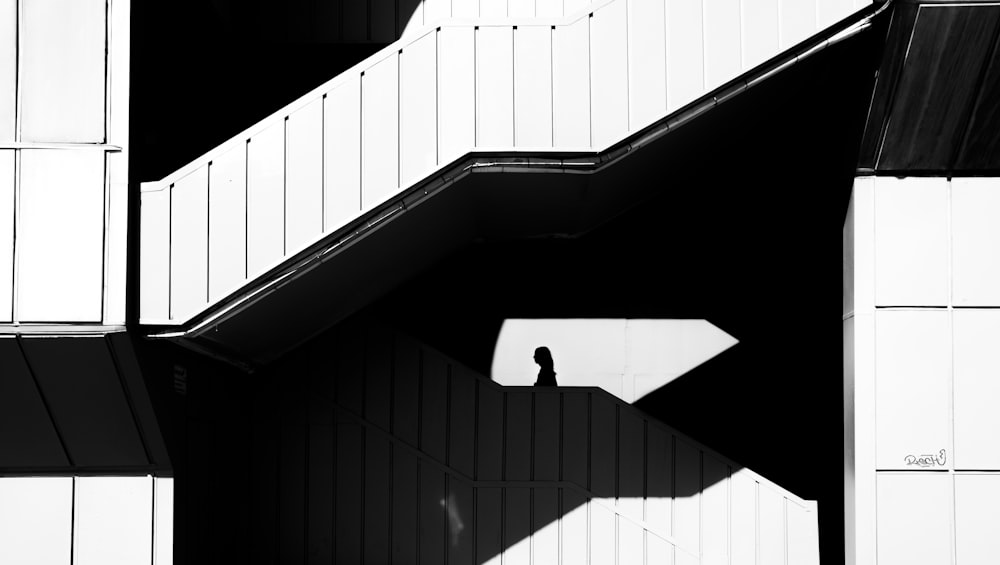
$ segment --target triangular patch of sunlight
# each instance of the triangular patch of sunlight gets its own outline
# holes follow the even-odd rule
[[[491,377],[499,383],[510,386],[528,386],[535,382],[539,369],[533,359],[534,348],[545,345],[551,351],[558,384],[562,386],[592,386],[602,388],[627,402],[632,402],[672,381],[738,343],[736,339],[706,320],[650,319],[506,319],[495,346]]]

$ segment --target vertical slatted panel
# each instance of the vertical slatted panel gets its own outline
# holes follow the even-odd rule
[[[16,106],[17,30],[17,0],[0,0],[0,142],[9,142],[14,141]]]
[[[591,20],[591,36],[592,104],[593,128],[592,137],[595,148],[601,148],[619,139],[626,134],[629,128],[628,119],[628,73],[627,2],[620,1],[606,5],[595,11]]]
[[[368,27],[367,14],[368,0],[343,0],[342,5],[341,12],[343,19],[342,29],[343,39],[347,42],[357,42],[366,40]]]
[[[672,565],[674,552],[673,547],[664,539],[646,532],[646,562],[650,565]]]
[[[702,560],[705,565],[728,565],[729,561],[729,470],[727,464],[708,454],[704,454],[703,459],[702,497],[701,506],[702,521],[701,526]]]
[[[245,146],[239,145],[211,161],[209,169],[209,223],[208,260],[209,300],[219,300],[245,282],[246,278],[246,157]]]
[[[449,374],[448,360],[438,353],[424,348],[422,356],[421,397],[421,441],[420,446],[423,451],[439,461],[444,462],[446,458],[447,428],[447,397]]]
[[[370,17],[369,24],[371,28],[371,41],[378,43],[390,43],[397,38],[397,5],[400,9],[405,2],[397,3],[395,0],[369,0],[370,11],[369,14]],[[327,2],[318,2],[318,6]]]
[[[671,534],[671,519],[673,491],[673,467],[672,462],[673,436],[658,426],[649,425],[648,429],[647,442],[647,498],[645,502],[645,519],[650,528],[658,534],[666,536]]]
[[[562,0],[535,0],[535,6],[536,16],[541,18],[546,17],[558,17],[563,15],[563,6]]]
[[[104,236],[104,154],[97,151],[80,151],[21,150],[20,155],[20,197],[16,238],[18,254],[18,319],[27,322],[96,322],[102,319],[102,299]],[[191,210],[191,230],[200,230],[200,252],[200,266],[184,262],[191,256],[182,257],[181,268],[191,268],[189,284],[200,284],[200,294],[183,294],[185,307],[194,307],[196,300],[205,301],[205,224],[206,200],[202,190],[199,208]],[[174,242],[185,251],[194,243],[181,234]],[[181,199],[185,210],[195,203]]]
[[[29,555],[33,562],[57,565],[69,565],[71,561],[73,517],[73,477],[42,478],[38,477],[4,477],[0,482],[0,561],[7,563],[22,563]]]
[[[514,134],[514,144],[520,147],[552,147],[552,101],[551,30],[549,26],[522,26],[514,29],[514,115],[515,119]]]
[[[780,494],[770,488],[759,486],[758,491],[758,503],[759,515],[758,519],[759,537],[758,545],[759,549],[759,565],[785,565],[785,546],[784,542],[785,530],[784,509],[783,505],[784,499]]]
[[[552,488],[535,488],[532,494],[532,565],[559,565],[559,490]]]
[[[456,18],[477,18],[479,15],[480,0],[452,0],[452,16]]]
[[[644,530],[639,524],[628,519],[622,516],[617,516],[618,537],[617,541],[618,557],[618,563],[621,565],[641,565],[644,561]]]
[[[171,319],[183,320],[202,308],[207,300],[206,280],[207,276],[207,201],[208,187],[207,168],[201,168],[176,183],[172,188],[171,203],[171,276],[170,280],[171,296]]]
[[[667,0],[666,9],[667,55],[667,111],[672,112],[701,95],[704,91],[704,78],[703,21],[702,0]]]
[[[424,0],[397,0],[398,12],[398,32],[400,37],[407,37],[422,28],[424,24]]]
[[[307,558],[310,563],[328,563],[332,561],[334,546],[333,541],[335,501],[335,465],[333,411],[324,403],[314,401],[310,406],[308,439],[309,445],[308,461],[309,467],[307,510],[308,521],[307,534]]]
[[[854,11],[853,0],[818,0],[817,12],[817,19],[820,29],[826,28],[847,17]]]
[[[361,207],[361,181],[360,170],[361,148],[361,77],[355,77],[326,94],[324,111],[324,176],[324,228],[326,232],[334,231],[356,216]]]
[[[645,423],[639,415],[630,411],[622,409],[620,415],[620,421],[618,435],[618,507],[620,512],[635,521],[642,521],[644,517],[644,500],[647,495],[645,488],[646,483],[645,472]]]
[[[577,15],[582,10],[586,8],[590,4],[589,0],[563,0],[564,8],[564,15],[571,16]]]
[[[525,481],[531,479],[531,457],[532,423],[531,419],[532,411],[532,394],[525,392],[508,392],[506,396],[505,471],[504,479],[509,481],[514,480]]]
[[[368,69],[362,78],[362,207],[366,210],[383,202],[397,191],[399,167],[398,154],[398,54],[392,54]]]
[[[393,480],[392,489],[392,528],[391,535],[392,563],[416,563],[418,558],[417,553],[418,505],[418,459],[405,449],[396,447],[393,452],[392,465]]]
[[[815,513],[810,512],[801,505],[786,499],[786,518],[787,562],[806,565],[818,565],[819,563],[817,527]]]
[[[504,565],[529,565],[530,561],[530,500],[531,490],[526,488],[505,488],[504,519],[504,548],[503,561]]]
[[[392,362],[392,334],[383,328],[372,325],[365,328],[365,419],[385,430],[390,430],[390,425]]]
[[[337,42],[341,40],[340,31],[340,23],[341,19],[340,12],[340,0],[327,0],[329,1],[316,3],[314,8],[315,26],[316,31],[315,34],[316,40],[322,42]],[[394,29],[394,17],[392,26]]]
[[[665,3],[661,0],[629,0],[628,10],[629,50],[628,54],[629,68],[629,99],[630,123],[633,130],[638,130],[664,114],[666,110],[665,28]]]
[[[561,548],[562,563],[566,564],[577,563],[587,563],[588,547],[588,503],[586,498],[576,490],[570,489],[562,489],[562,504],[560,512],[562,525]]]
[[[278,561],[277,546],[278,515],[277,508],[277,491],[275,487],[278,475],[278,429],[273,414],[269,417],[254,418],[253,431],[254,444],[259,447],[252,452],[251,480],[251,488],[253,515],[251,547],[254,555],[262,562],[273,563]],[[258,396],[256,412],[260,413],[265,402]]]
[[[773,56],[778,52],[778,0],[742,0],[741,10],[743,25],[741,32],[743,60],[742,70],[749,70]]]
[[[814,1],[789,0],[780,0],[779,15],[780,49],[784,50],[800,42],[814,33],[816,18],[816,5]]]
[[[148,477],[77,477],[73,510],[73,563],[82,565],[131,564],[151,563],[152,549],[152,480]]]
[[[153,565],[160,565],[173,563],[174,543],[173,531],[174,527],[174,479],[165,477],[154,477],[153,528]]]
[[[739,75],[741,70],[741,49],[740,0],[704,0],[705,60],[705,89],[710,90]]]
[[[248,239],[247,244],[249,277],[253,278],[282,259],[284,252],[284,124],[277,124],[253,136],[247,149],[248,217]]]
[[[336,360],[337,365],[336,376],[336,400],[339,405],[358,415],[363,414],[364,390],[365,383],[364,368],[364,342],[363,335],[354,327],[341,327],[337,333],[338,337]]]
[[[616,551],[615,543],[616,533],[616,515],[608,505],[613,504],[613,499],[595,499],[589,504],[590,514],[590,533],[589,537],[590,563],[615,563]]]
[[[476,513],[475,517],[476,537],[476,563],[483,564],[494,563],[499,565],[502,548],[501,526],[502,522],[502,489],[496,488],[476,488]]]
[[[480,12],[480,16],[484,18],[502,18],[508,16],[508,4],[509,0],[479,0]]]
[[[430,26],[440,20],[451,17],[451,0],[424,0],[423,6],[424,12],[424,24]]]
[[[536,392],[534,396],[534,455],[533,480],[559,480],[560,415],[560,397],[558,393]]]
[[[439,162],[443,164],[451,161],[472,149],[475,144],[475,91],[476,87],[475,68],[475,33],[471,27],[444,27],[438,33],[438,62]]]
[[[469,483],[450,477],[448,485],[448,504],[447,508],[448,528],[448,565],[474,565],[474,489]]]
[[[364,563],[388,563],[390,545],[389,532],[391,516],[391,502],[389,496],[392,481],[390,443],[379,434],[369,431],[366,435],[364,456],[365,464],[364,493]]]
[[[360,564],[362,560],[362,538],[364,481],[365,474],[363,452],[365,444],[365,433],[362,427],[343,417],[338,417],[336,429],[337,454],[336,461],[336,520],[335,547],[336,563]]]
[[[757,485],[754,479],[741,470],[733,473],[731,481],[732,497],[730,516],[732,522],[730,526],[732,545],[731,565],[755,565],[757,552],[756,536],[757,510],[756,502],[757,496]]]
[[[419,415],[419,407],[420,350],[418,346],[413,340],[397,335],[394,342],[393,399],[393,433],[397,437],[413,446],[418,445]]]
[[[556,27],[553,31],[553,99],[554,145],[564,147],[590,147],[590,79],[589,58],[581,55],[589,52],[589,18],[582,18],[569,25]]]
[[[409,44],[400,52],[400,167],[403,187],[408,186],[427,175],[437,165],[436,104],[436,57],[436,32],[432,32]]]
[[[140,225],[140,317],[143,322],[164,321],[169,318],[170,204],[171,189],[166,188],[160,191],[141,192]],[[10,191],[11,199],[10,206],[13,207],[13,160],[10,165],[11,184]],[[9,152],[13,159],[13,151]]]
[[[22,2],[20,59],[21,75],[21,133],[23,141],[54,142],[101,142],[105,141],[106,31],[106,0],[79,0],[71,2]]]
[[[420,465],[420,535],[419,539],[420,557],[420,563],[444,563],[445,547],[445,499],[445,475],[433,465],[422,461]]]
[[[481,27],[476,30],[476,41],[477,107],[476,146],[481,147],[509,147],[513,145],[513,28],[505,27]]]
[[[686,442],[676,439],[675,444],[675,488],[674,511],[672,523],[673,529],[673,535],[682,548],[690,552],[699,553],[700,543],[699,525],[701,521],[700,512],[700,498],[701,472],[700,451]]]
[[[317,99],[289,116],[287,124],[286,162],[287,166],[285,235],[286,239],[286,250],[289,255],[296,252],[317,239],[323,230],[323,99]]]
[[[287,413],[282,414],[280,425],[279,484],[279,552],[282,563],[300,563],[304,562],[306,522],[306,488],[307,470],[306,466],[307,450],[304,415],[300,399],[296,397],[294,405],[286,407]]]
[[[588,448],[589,441],[588,422],[590,423],[588,397],[587,393],[573,392],[563,392],[563,411],[562,416],[563,438],[562,465],[562,480],[569,481],[586,488],[589,481]]]
[[[450,398],[449,461],[449,465],[467,477],[473,477],[475,470],[475,432],[476,380],[468,369],[453,364],[451,381]]]
[[[617,406],[603,395],[591,395],[591,440],[590,457],[591,475],[590,490],[595,496],[607,498],[615,497],[616,478]]]
[[[533,18],[536,14],[536,0],[508,0],[508,16],[514,18]]]
[[[476,479],[481,480],[500,480],[502,476],[503,430],[503,393],[493,387],[479,386],[477,434],[477,472]]]

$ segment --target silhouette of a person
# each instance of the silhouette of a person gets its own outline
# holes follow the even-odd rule
[[[554,363],[550,351],[547,347],[541,346],[534,351],[534,360],[540,367],[537,379],[533,386],[557,386],[554,369]]]

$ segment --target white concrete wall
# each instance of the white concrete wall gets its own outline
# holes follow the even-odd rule
[[[598,152],[681,108],[862,7],[849,0],[605,0],[590,4],[564,1],[562,7],[529,0],[429,0],[416,11],[419,25],[405,37],[163,180],[143,185],[140,318],[144,324],[181,324],[329,233],[473,151]],[[220,198],[227,203],[219,214],[207,213]],[[232,248],[228,255],[210,249]]]
[[[859,564],[917,562],[965,565],[995,560],[995,533],[1000,521],[994,505],[1000,482],[1000,419],[995,408],[1000,402],[1000,309],[1000,232],[994,219],[1000,214],[1000,178],[860,178],[856,180],[845,232],[845,385],[848,562]]]
[[[128,81],[129,57],[129,0],[0,0],[0,326],[35,323],[78,323],[120,325],[125,323],[125,285],[127,209]]]

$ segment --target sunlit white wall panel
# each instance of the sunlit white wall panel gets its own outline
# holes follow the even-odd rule
[[[592,87],[593,143],[596,148],[603,148],[624,136],[628,130],[628,50],[626,1],[618,1],[602,7],[594,12],[591,22],[591,51]]]
[[[953,303],[958,306],[1000,306],[1000,226],[996,220],[1000,212],[1000,178],[956,178],[951,180],[952,204],[951,214],[952,240],[951,246],[953,277],[952,283]]]
[[[17,0],[0,0],[0,142],[12,142],[15,137],[16,96],[17,66]]]
[[[514,144],[520,147],[552,147],[552,91],[551,28],[547,26],[520,26],[514,30],[514,115],[515,119],[514,134]]]
[[[137,565],[151,562],[153,519],[153,481],[148,477],[77,477],[76,482],[76,496],[74,512],[74,565]]]
[[[470,27],[444,27],[438,33],[438,98],[439,162],[443,164],[448,163],[470,150],[475,145],[475,31]]]
[[[580,543],[587,539],[588,513],[588,508],[592,503],[586,502],[579,499],[580,495],[568,489],[564,490],[561,545],[562,562],[566,564],[571,563],[587,563],[588,548],[586,543]]]
[[[173,565],[173,531],[174,479],[166,477],[154,477],[153,518],[153,565]]]
[[[877,479],[877,505],[878,509],[877,526],[878,538],[877,551],[879,564],[884,565],[899,563],[924,563],[947,564],[952,562],[951,534],[952,482],[950,475],[941,473],[925,473],[903,474],[880,473]]]
[[[171,189],[166,188],[159,190],[142,192],[140,208],[140,317],[143,322],[163,322],[169,319],[170,247],[170,203]]]
[[[997,432],[1000,428],[1000,412],[996,408],[1000,403],[1000,350],[997,346],[1000,341],[1000,310],[992,309],[975,310],[971,309],[956,309],[954,313],[953,324],[954,354],[954,463],[957,468],[1000,470],[1000,446],[997,441]]]
[[[673,466],[672,462],[673,442],[673,436],[657,426],[647,426],[646,482],[647,498],[645,502],[645,511],[644,518],[648,526],[652,531],[661,536],[671,536],[671,522],[673,491]]]
[[[403,186],[407,186],[419,180],[431,172],[437,163],[436,99],[437,33],[432,31],[407,46],[399,55],[400,91],[400,169]]]
[[[500,17],[500,18],[508,16],[508,0],[479,0],[479,6],[480,16],[486,18],[492,17],[495,18]]]
[[[742,55],[743,59],[742,66],[743,70],[749,70],[778,53],[778,0],[743,0],[740,7],[742,23],[741,33]]]
[[[637,523],[618,515],[617,519],[618,531],[617,547],[618,549],[618,564],[625,565],[633,564],[640,565],[644,563],[644,530]]]
[[[171,199],[171,284],[170,317],[174,320],[184,320],[197,313],[208,301],[207,277],[208,273],[207,257],[208,249],[208,167],[201,167],[173,185]]]
[[[536,6],[535,8],[536,0],[508,0],[508,16],[514,18],[531,18],[535,16]]]
[[[398,57],[395,52],[366,70],[362,79],[362,207],[366,210],[382,202],[397,191],[399,186],[398,131]]]
[[[480,27],[476,32],[477,110],[477,138],[476,143],[478,147],[509,147],[513,145],[514,124],[513,119],[513,29],[507,25],[496,27]]]
[[[0,322],[12,320],[13,290],[14,236],[15,172],[15,151],[0,151]]]
[[[819,565],[817,524],[815,514],[795,502],[786,500],[786,518],[787,562],[804,565]]]
[[[630,124],[633,130],[643,127],[664,114],[666,109],[665,18],[664,14],[665,6],[663,0],[629,0],[627,9],[628,13],[629,47],[628,57],[629,69],[629,98]]]
[[[100,322],[102,315],[104,231],[104,153],[100,151],[25,150],[20,152],[21,173],[20,182],[19,220],[17,228],[18,280],[17,318],[21,321],[42,322]]]
[[[920,469],[921,465],[907,458],[926,455],[937,456],[941,450],[949,451],[950,423],[949,407],[951,372],[951,331],[948,312],[943,310],[917,311],[883,311],[876,314],[876,369],[875,373],[877,463],[878,469]],[[942,466],[936,463],[932,467]]]
[[[876,180],[875,195],[875,304],[885,306],[942,306],[948,303],[948,180],[943,178],[916,178],[900,179],[881,177]]]
[[[328,93],[325,99],[324,122],[324,176],[324,231],[329,232],[337,229],[357,215],[361,207],[361,77],[353,77]]]
[[[757,526],[757,484],[753,477],[749,476],[744,469],[733,472],[731,479],[731,544],[731,565],[755,565],[757,550],[756,532]]]
[[[701,454],[699,450],[686,442],[678,440],[675,443],[675,491],[673,523],[673,536],[680,546],[691,551],[699,551],[700,543],[701,516],[700,512],[701,470]]]
[[[452,7],[451,9],[452,17],[459,18],[475,18],[479,16],[480,4],[479,0],[452,0]]]
[[[814,33],[816,29],[816,2],[812,1],[792,0],[779,0],[779,27],[780,41],[778,46],[782,49],[786,49],[802,41]]]
[[[981,475],[955,475],[956,553],[957,563],[961,565],[987,565],[993,563],[1000,554],[1000,536],[996,536],[1000,528],[1000,475]]]
[[[705,91],[704,73],[703,8],[701,0],[666,0],[667,62],[667,110],[671,112],[692,101]]]
[[[285,123],[278,123],[253,136],[247,148],[247,173],[248,239],[247,244],[249,277],[253,278],[280,260],[284,254],[285,173],[284,169],[285,135]]]
[[[559,555],[559,531],[560,527],[558,510],[559,502],[558,491],[554,489],[541,489],[534,489],[532,505],[533,529],[531,542],[532,550],[532,565],[556,565],[560,564]]]
[[[590,0],[563,0],[564,15],[570,16],[575,15],[580,11],[586,8],[591,3]]]
[[[590,143],[590,112],[589,19],[583,18],[565,26],[557,26],[553,33],[553,95],[554,145],[566,147],[588,147]]]
[[[853,0],[819,0],[817,4],[817,15],[818,29],[822,29],[828,27],[845,18],[855,11]]]
[[[702,465],[701,526],[702,530],[701,535],[702,559],[703,565],[728,565],[729,549],[729,513],[730,509],[729,492],[729,469],[727,464],[708,454],[704,454]]]
[[[424,25],[431,25],[440,20],[451,16],[451,8],[452,0],[424,0],[423,4],[424,16]]]
[[[244,283],[246,274],[246,145],[238,146],[214,159],[209,168],[209,250],[209,300],[220,299]]]
[[[31,565],[69,565],[71,561],[71,552],[73,509],[73,477],[2,477],[0,481],[0,563]]]
[[[779,493],[771,488],[767,488],[762,485],[758,490],[759,518],[759,565],[786,565],[785,554],[784,500]]]
[[[75,0],[71,2],[49,2],[31,1],[22,3],[21,51],[22,107],[21,136],[26,141],[101,142],[105,137],[105,92],[106,0]]]
[[[563,15],[563,4],[561,0],[535,0],[535,9],[537,17],[557,17]]]
[[[285,222],[286,254],[292,254],[318,239],[323,230],[323,187],[322,183],[323,165],[323,99],[317,99],[288,116],[286,135],[286,201]]]
[[[589,505],[590,511],[590,563],[615,563],[616,553],[616,514],[608,507],[614,504],[614,499],[593,499]]]
[[[711,90],[736,77],[741,72],[741,47],[740,0],[704,0],[705,83],[706,89]]]

